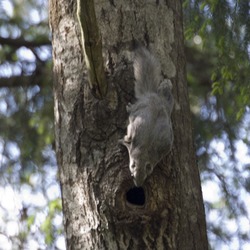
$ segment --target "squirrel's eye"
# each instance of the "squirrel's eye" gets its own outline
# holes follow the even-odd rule
[[[133,170],[136,166],[136,165],[134,161],[133,164],[132,163],[131,167]]]
[[[124,138],[124,142],[128,144],[130,144],[132,140],[131,137],[131,136],[126,135]]]

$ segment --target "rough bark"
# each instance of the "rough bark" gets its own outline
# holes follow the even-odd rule
[[[94,99],[89,90],[85,64],[81,51],[81,37],[76,12],[76,1],[60,0],[50,0],[50,22],[52,33],[53,56],[54,60],[55,119],[56,147],[63,203],[64,223],[68,249],[178,249],[182,250],[207,249],[206,227],[199,176],[194,151],[185,72],[185,64],[180,0],[134,1],[96,1],[95,6],[97,19],[102,37],[104,62],[106,61],[106,72],[109,85],[107,96],[102,100]],[[173,151],[157,167],[142,188],[135,189],[128,168],[128,155],[126,149],[118,144],[118,140],[125,135],[128,115],[125,107],[128,102],[134,102],[132,64],[128,49],[134,38],[150,47],[161,63],[163,76],[172,80],[176,103],[172,118],[175,138]]]

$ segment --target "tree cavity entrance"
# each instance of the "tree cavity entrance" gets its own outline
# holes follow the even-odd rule
[[[145,204],[145,193],[143,188],[141,187],[134,187],[130,189],[129,189],[127,193],[126,194],[126,199],[129,205],[138,206],[144,206]]]

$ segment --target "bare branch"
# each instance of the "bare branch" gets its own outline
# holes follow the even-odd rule
[[[1,77],[0,80],[0,88],[5,87],[10,88],[17,87],[21,87],[34,86],[36,85],[41,86],[43,82],[37,79],[39,77],[32,75],[28,76],[14,76],[7,78],[9,77]]]
[[[47,37],[44,37],[44,38],[37,41],[28,41],[23,38],[11,39],[13,38],[6,38],[0,37],[0,44],[5,45],[13,46],[14,47],[19,48],[23,46],[28,47],[36,47],[48,45],[51,45],[51,43]]]

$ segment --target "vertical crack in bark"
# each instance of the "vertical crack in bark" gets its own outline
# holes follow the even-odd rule
[[[77,14],[80,26],[81,33],[82,39],[82,48],[86,63],[89,79],[90,88],[93,94],[96,98],[101,99],[106,95],[107,91],[107,83],[104,68],[102,54],[102,41],[97,22],[96,17],[94,5],[94,0],[77,0]]]

